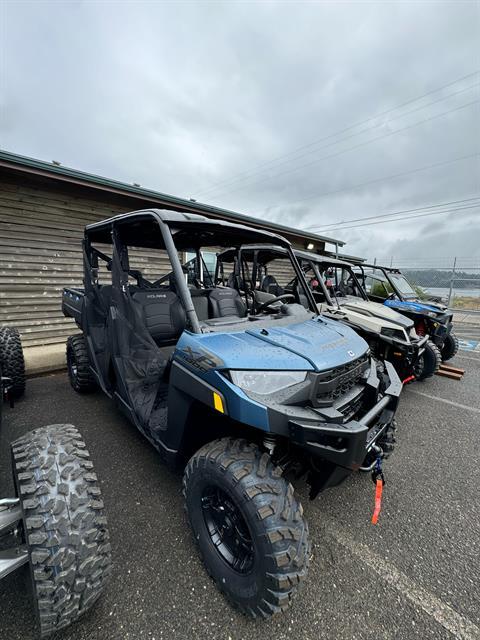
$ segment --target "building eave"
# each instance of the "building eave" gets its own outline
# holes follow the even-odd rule
[[[340,247],[345,245],[344,241],[279,224],[262,220],[230,210],[199,202],[162,193],[157,191],[92,174],[67,167],[0,150],[0,168],[62,181],[66,183],[117,195],[123,195],[146,202],[171,208],[203,214],[216,218],[225,218],[251,226],[270,230],[281,235],[286,234],[303,240],[308,243],[332,244]]]

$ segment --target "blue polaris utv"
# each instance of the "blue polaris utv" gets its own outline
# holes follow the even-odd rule
[[[74,319],[83,333],[67,339],[67,360],[70,383],[81,394],[99,388],[112,398],[169,464],[184,468],[183,488],[189,522],[207,570],[225,596],[247,615],[265,617],[285,609],[308,571],[309,556],[308,526],[289,479],[306,476],[312,498],[325,489],[339,484],[375,453],[377,474],[383,452],[394,443],[395,414],[402,385],[392,365],[377,366],[365,341],[349,327],[321,317],[288,241],[275,234],[197,215],[153,209],[124,214],[86,227],[83,243],[84,289],[64,289],[63,314]],[[207,265],[207,253],[260,241],[284,247],[299,283],[298,294],[279,307],[269,302],[253,312],[237,290],[216,282]],[[194,267],[181,267],[193,255]]]
[[[455,356],[459,347],[458,339],[453,331],[453,312],[445,305],[437,300],[426,300],[420,299],[418,293],[399,269],[364,263],[356,264],[357,270],[357,276],[363,283],[369,297],[373,301],[380,302],[406,316],[414,321],[417,334],[421,336],[428,335],[430,341],[437,348],[439,360],[447,361]]]

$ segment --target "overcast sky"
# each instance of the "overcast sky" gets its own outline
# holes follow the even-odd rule
[[[300,228],[312,227],[347,241],[346,251],[357,255],[407,258],[480,255],[480,208],[351,229],[334,230],[333,223],[471,198],[480,194],[480,164],[478,155],[480,147],[480,75],[471,75],[480,68],[480,3],[479,2],[329,2],[2,2],[0,146],[6,150],[65,165],[180,196],[189,197]]]

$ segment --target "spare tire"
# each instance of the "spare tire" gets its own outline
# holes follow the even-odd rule
[[[9,385],[8,391],[12,398],[19,398],[25,393],[25,365],[23,352],[20,335],[17,329],[12,327],[0,327],[0,362],[2,365],[3,375],[11,381]]]
[[[25,541],[29,554],[36,611],[42,637],[68,625],[89,609],[102,592],[111,569],[111,549],[101,493],[89,454],[80,435],[74,425],[52,425],[34,430],[12,443],[14,479],[22,510]]]

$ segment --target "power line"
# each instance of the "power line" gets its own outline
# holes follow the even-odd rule
[[[478,99],[429,117],[401,128],[362,142],[342,150],[322,157],[294,168],[283,171],[263,179],[264,180],[271,180],[287,173],[295,172],[318,163],[324,160],[332,158],[373,143],[381,139],[383,139],[410,129],[425,123],[439,118],[454,112],[468,107],[479,102]],[[245,187],[239,187],[239,188],[231,190],[227,193],[233,193],[242,189]]]
[[[475,197],[459,200],[451,201],[415,208],[397,211],[398,212],[383,214],[379,214],[372,216],[353,219],[340,222],[321,225],[314,225],[306,227],[305,229],[326,229],[329,227],[339,228],[340,225],[347,224],[351,222],[356,222],[399,215],[405,213],[409,213],[443,207],[455,204],[461,204],[474,201],[479,200],[480,196],[475,196]]]
[[[338,229],[340,231],[348,229],[358,228],[366,226],[371,226],[375,225],[401,221],[421,218],[434,215],[438,215],[442,214],[479,208],[480,204],[476,204],[472,205],[450,209],[446,209],[441,211],[436,211],[430,212],[409,216],[387,220],[380,220],[373,222],[362,224],[349,226]],[[329,229],[329,232],[337,230],[335,229]],[[322,230],[318,231],[321,232]]]
[[[279,206],[287,206],[317,198],[320,198],[335,194],[358,189],[362,187],[396,178],[402,177],[453,163],[458,162],[476,157],[480,157],[480,152],[476,152],[476,153],[464,156],[417,168],[415,169],[371,180],[347,187],[336,189],[331,191],[313,194],[304,198],[288,202],[288,203],[283,202],[276,205],[268,205],[268,208],[275,208]]]
[[[459,78],[437,88],[431,90],[421,95],[372,116],[321,138],[315,140],[292,151],[257,165],[252,169],[215,183],[198,192],[197,195],[201,195],[212,190],[221,185],[225,185],[236,181],[248,175],[256,173],[258,169],[275,163],[288,157],[296,155],[301,151],[312,147],[320,143],[347,132],[372,120],[379,118],[440,91],[462,81],[477,75],[480,70],[476,70]]]
[[[397,115],[382,123],[382,127],[399,119],[443,101],[447,99],[458,95],[473,88],[480,86],[479,83],[474,83],[455,92],[451,93],[425,105],[421,105],[403,113]],[[335,146],[342,142],[380,128],[378,124],[374,125],[348,135],[320,147],[316,149],[297,156],[295,160],[308,156],[330,147]],[[270,171],[271,167],[258,172],[247,179],[254,179],[254,182],[260,182],[264,179],[269,179],[268,176],[265,178],[256,179],[256,175]],[[220,195],[231,193],[232,189],[228,189],[228,185],[226,191],[220,188]],[[278,168],[286,164],[288,165],[290,161],[283,161],[275,166],[274,169]],[[282,173],[288,173],[296,170],[294,167]],[[238,186],[234,191],[237,191],[248,187]]]

